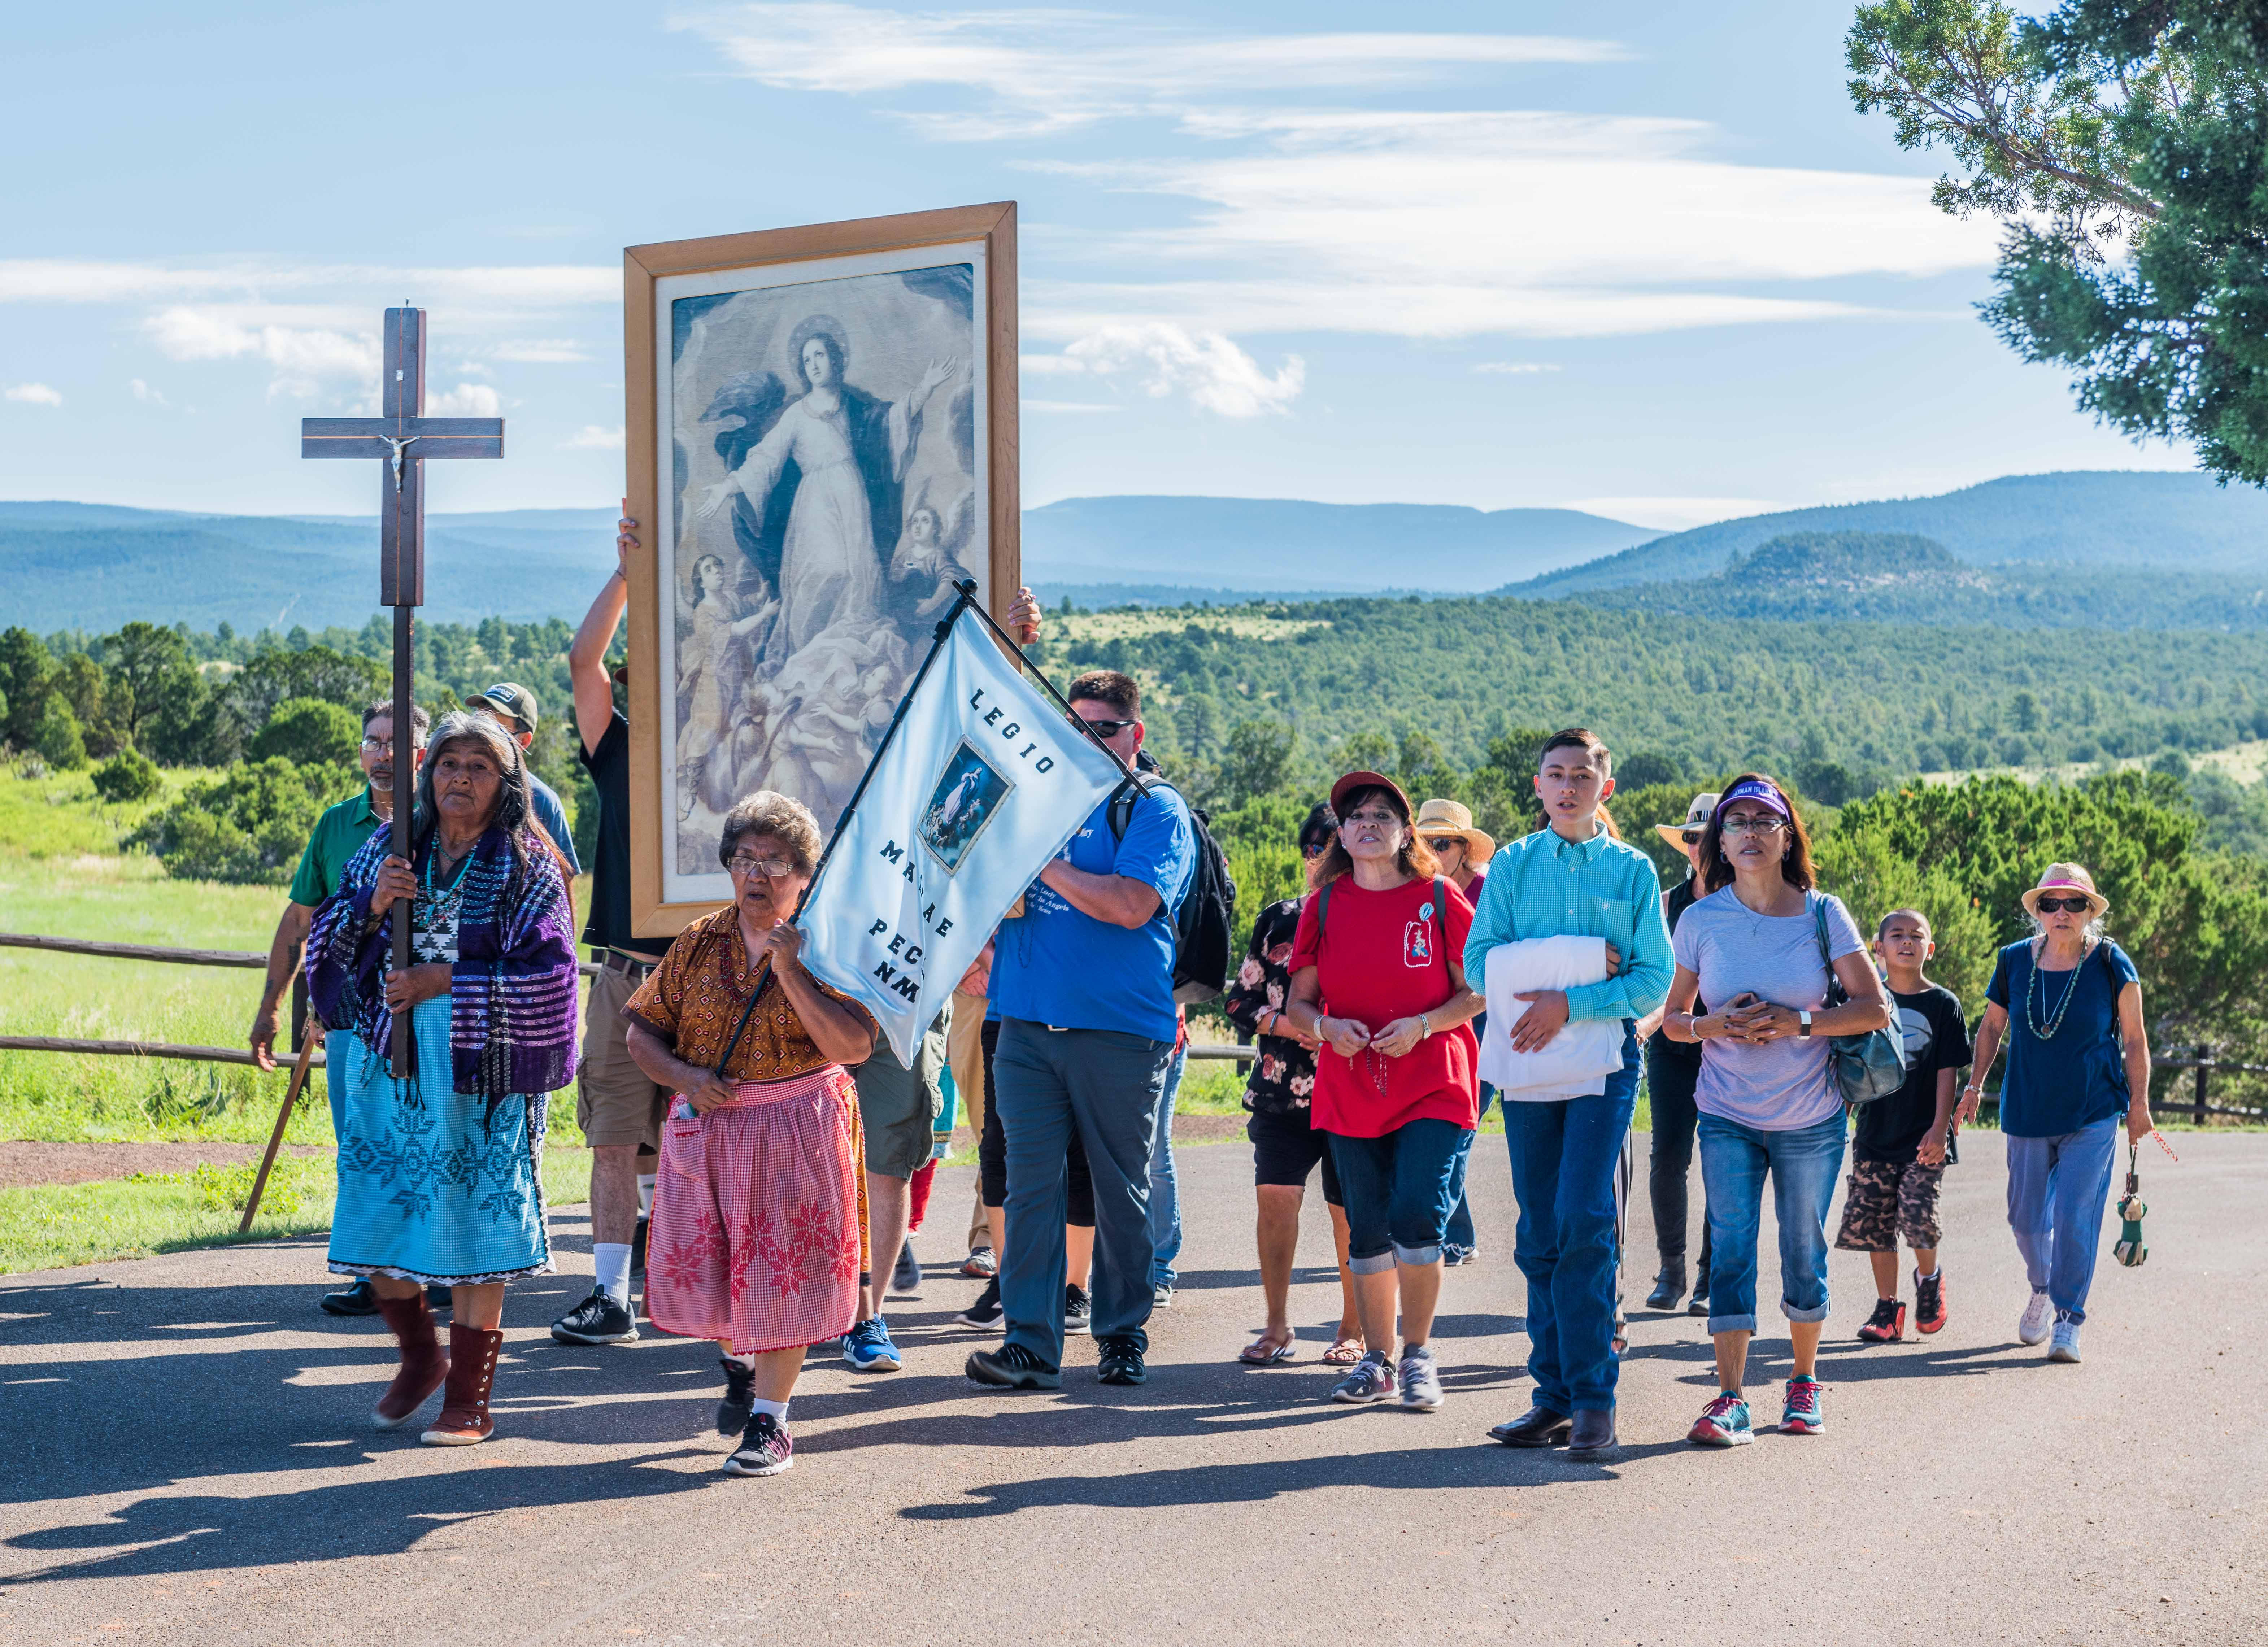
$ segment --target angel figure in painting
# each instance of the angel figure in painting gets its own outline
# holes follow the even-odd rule
[[[691,580],[691,628],[681,651],[686,661],[679,683],[678,763],[683,794],[722,813],[742,794],[730,755],[735,715],[750,680],[750,658],[762,655],[766,636],[779,615],[779,603],[759,581],[755,601],[733,589],[722,558],[705,553],[695,562]]]
[[[895,597],[917,622],[933,617],[954,599],[956,583],[975,577],[962,558],[969,540],[974,494],[968,490],[955,500],[950,524],[941,521],[938,511],[923,496],[908,515],[890,570]]]
[[[918,439],[922,414],[931,397],[959,369],[956,359],[933,360],[911,393],[902,401],[884,402],[843,382],[850,351],[842,323],[824,314],[809,316],[793,329],[790,351],[806,393],[791,401],[727,477],[709,488],[693,512],[696,522],[705,522],[726,507],[735,491],[747,497],[760,523],[773,517],[777,493],[791,487],[777,584],[781,607],[776,648],[792,656],[833,624],[879,622],[882,616],[882,571],[895,545],[877,535],[878,524],[895,527],[904,474]]]

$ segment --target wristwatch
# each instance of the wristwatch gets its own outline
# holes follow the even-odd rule
[[[1813,1014],[1808,1010],[1799,1010],[1799,1037],[1808,1038],[1813,1034]]]

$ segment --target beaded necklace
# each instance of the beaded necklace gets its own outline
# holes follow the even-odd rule
[[[2085,950],[2072,970],[2061,996],[2044,1027],[2040,1024],[2038,1015],[2038,981],[2043,969],[2040,964],[2045,947],[2043,941],[2040,950],[2033,958],[2033,968],[2028,984],[2026,1002],[2028,1026],[2036,1039],[2043,1041],[2052,1039],[2058,1032],[2075,993],[2076,985],[2086,958]]]

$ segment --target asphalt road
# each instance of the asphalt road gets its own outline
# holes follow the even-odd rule
[[[1951,1324],[1936,1338],[1875,1349],[1850,1337],[1870,1305],[1864,1258],[1835,1256],[1825,1435],[1705,1453],[1680,1439],[1713,1386],[1700,1321],[1639,1314],[1622,1379],[1621,1461],[1593,1466],[1485,1445],[1483,1430],[1527,1405],[1507,1173],[1492,1151],[1472,1175],[1484,1254],[1448,1277],[1439,1343],[1450,1402],[1435,1415],[1332,1406],[1317,1362],[1337,1299],[1319,1201],[1312,1200],[1295,1302],[1301,1360],[1254,1371],[1231,1359],[1261,1318],[1249,1239],[1248,1154],[1237,1143],[1185,1149],[1183,1290],[1153,1323],[1152,1380],[1138,1390],[1099,1387],[1079,1340],[1061,1393],[1005,1397],[967,1385],[959,1367],[975,1339],[946,1325],[977,1284],[942,1275],[968,1173],[941,1183],[924,1292],[889,1312],[909,1359],[902,1373],[862,1376],[817,1353],[795,1401],[796,1469],[770,1482],[722,1477],[712,1350],[669,1338],[599,1352],[554,1345],[545,1323],[588,1287],[587,1232],[578,1209],[558,1221],[573,1272],[514,1289],[491,1444],[437,1450],[363,1427],[394,1357],[380,1327],[320,1315],[320,1246],[287,1242],[0,1280],[0,1640],[246,1643],[1287,1641],[1701,1643],[1984,1642],[2236,1643],[2268,1640],[2268,1442],[2260,1345],[2268,1245],[2268,1136],[2180,1138],[2183,1164],[2146,1164],[2152,1261],[2132,1272],[2102,1261],[2080,1366],[2054,1366],[2013,1339],[2024,1283],[2003,1219],[1998,1137],[1969,1139],[1945,1197]],[[1785,1372],[1785,1337],[1758,1342],[1757,1381]],[[1642,1208],[1632,1245],[1651,1254]]]

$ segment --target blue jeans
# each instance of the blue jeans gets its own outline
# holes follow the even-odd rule
[[[1152,1270],[1152,1284],[1172,1288],[1178,1278],[1174,1264],[1182,1244],[1182,1228],[1179,1210],[1172,1136],[1174,1107],[1186,1062],[1186,1051],[1175,1052],[1168,1067],[1150,1157],[1148,1228],[1154,1254]]]
[[[1450,1188],[1454,1165],[1471,1133],[1450,1121],[1429,1117],[1409,1121],[1395,1131],[1375,1138],[1331,1135],[1329,1143],[1340,1183],[1350,1231],[1350,1270],[1358,1275],[1387,1272],[1398,1262],[1416,1266],[1438,1264],[1450,1207]]]
[[[2007,1217],[2034,1290],[2047,1290],[2060,1319],[2081,1323],[2096,1261],[2120,1121],[2115,1115],[2066,1135],[2043,1137],[2009,1136],[2006,1138]]]
[[[1761,1130],[1704,1112],[1695,1129],[1703,1166],[1711,1255],[1709,1332],[1756,1331],[1762,1188],[1768,1170],[1772,1182],[1783,1290],[1782,1312],[1789,1321],[1823,1321],[1829,1312],[1827,1214],[1838,1180],[1845,1144],[1846,1116],[1840,1110],[1810,1127],[1780,1131]]]
[[[1527,1326],[1535,1405],[1559,1414],[1613,1409],[1619,1366],[1613,1350],[1616,1283],[1616,1177],[1634,1107],[1640,1058],[1633,1026],[1626,1024],[1623,1068],[1608,1077],[1602,1095],[1546,1101],[1505,1101],[1502,1106],[1513,1182],[1519,1205],[1514,1256],[1528,1283]]]
[[[1445,1245],[1469,1252],[1477,1246],[1476,1237],[1466,1188],[1471,1144],[1476,1134],[1467,1133],[1455,1165],[1453,1185],[1453,1207],[1447,1228]],[[1484,1118],[1494,1099],[1495,1090],[1489,1082],[1481,1082],[1475,1127]]]
[[[1006,1198],[999,1279],[1008,1343],[1020,1344],[1050,1367],[1061,1367],[1066,1259],[1064,1227],[1068,1209],[1068,1149],[1074,1132],[1082,1142],[1093,1182],[1096,1234],[1091,1287],[1093,1331],[1097,1337],[1123,1337],[1146,1350],[1153,1254],[1149,1233],[1149,1163],[1174,1043],[1121,1032],[1087,1029],[1051,1030],[1041,1024],[1012,1018],[1002,1021],[993,1067],[993,1096],[1005,1134]]]

